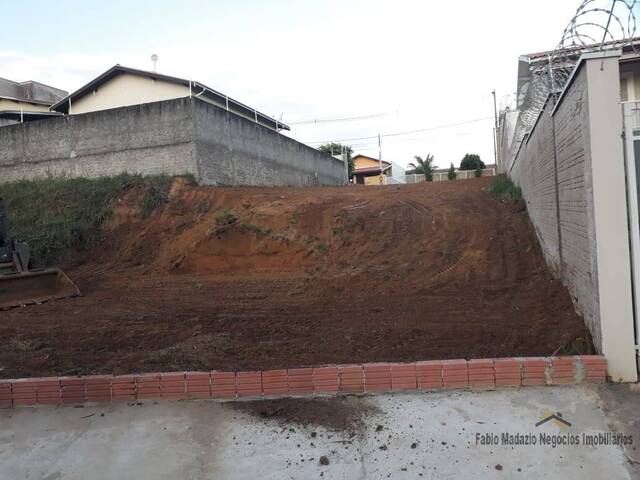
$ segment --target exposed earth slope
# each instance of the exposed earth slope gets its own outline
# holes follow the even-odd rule
[[[169,201],[144,220],[135,212],[140,192],[134,187],[120,197],[107,228],[106,239],[67,272],[81,288],[83,297],[0,312],[0,375],[4,377],[62,374],[285,367],[331,363],[547,355],[580,338],[587,338],[581,318],[575,313],[567,291],[549,274],[525,213],[512,205],[499,202],[485,191],[490,179],[381,187],[305,188],[206,188],[178,180],[172,188]]]

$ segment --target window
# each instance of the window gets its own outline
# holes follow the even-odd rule
[[[633,72],[623,72],[620,76],[620,97],[623,102],[635,100],[634,87],[634,76]]]

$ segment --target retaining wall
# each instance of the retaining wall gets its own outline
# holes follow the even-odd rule
[[[605,358],[601,356],[575,356],[567,357],[425,361],[409,363],[373,363],[255,371],[226,372],[220,371],[152,373],[115,376],[101,375],[78,377],[55,377],[0,380],[0,407],[13,407],[41,404],[80,404],[92,402],[131,401],[165,399],[210,399],[231,400],[241,398],[252,398],[374,393],[379,392],[452,389],[492,389],[498,387],[511,387],[578,384],[584,382],[605,383],[607,366]]]
[[[322,185],[345,185],[347,180],[344,162],[251,121],[227,111],[215,105],[194,99],[193,103],[196,147],[198,163],[198,176],[202,184],[211,185],[280,185],[299,186]]]
[[[271,186],[346,185],[346,170],[343,162],[224,109],[195,98],[186,97],[170,100],[5,126],[0,128],[0,181],[38,178],[48,175],[62,175],[92,177],[118,174],[123,172],[149,174],[171,174],[192,173],[203,185],[250,185]]]
[[[623,152],[621,135],[622,125],[620,106],[618,53],[584,55],[556,103],[550,97],[532,129],[521,145],[511,164],[507,166],[507,173],[515,183],[521,187],[529,216],[538,236],[542,250],[551,269],[569,290],[577,311],[582,315],[597,349],[608,357],[611,376],[617,380],[637,381],[633,318]]]
[[[162,174],[197,173],[190,104],[187,98],[174,101],[158,102],[89,113],[48,119],[7,126],[0,128],[0,181],[7,181],[43,177],[49,174],[89,177],[118,174],[122,172],[152,174]]]

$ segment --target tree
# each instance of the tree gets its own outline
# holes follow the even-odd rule
[[[452,162],[448,171],[447,174],[449,180],[455,180],[457,176],[457,174],[454,166]]]
[[[438,167],[433,164],[434,160],[435,160],[432,154],[427,154],[425,158],[418,156],[414,157],[416,163],[413,162],[409,163],[409,167],[413,170],[407,171],[415,174],[424,174],[427,181],[433,181],[433,170]]]
[[[477,170],[478,168],[483,169],[485,168],[485,165],[478,154],[466,154],[463,158],[460,164],[460,170]]]
[[[355,168],[353,159],[352,158],[353,151],[351,147],[347,145],[343,145],[339,143],[328,143],[320,146],[318,150],[333,156],[337,155],[341,155],[343,151],[343,146],[347,155],[348,167],[348,174],[350,180],[353,177],[354,169]]]

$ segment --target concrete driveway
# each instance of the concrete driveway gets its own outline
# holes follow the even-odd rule
[[[388,478],[477,479],[618,479],[639,478],[632,462],[640,457],[639,393],[628,386],[583,386],[579,387],[529,388],[483,392],[451,392],[383,395],[310,401],[306,400],[237,405],[200,401],[102,405],[93,407],[39,407],[0,411],[0,478],[5,479],[275,479],[321,478],[334,479],[384,479]],[[613,442],[611,432],[621,432],[620,442],[631,437],[632,445],[584,445],[584,441]],[[557,417],[535,426],[550,414]]]

